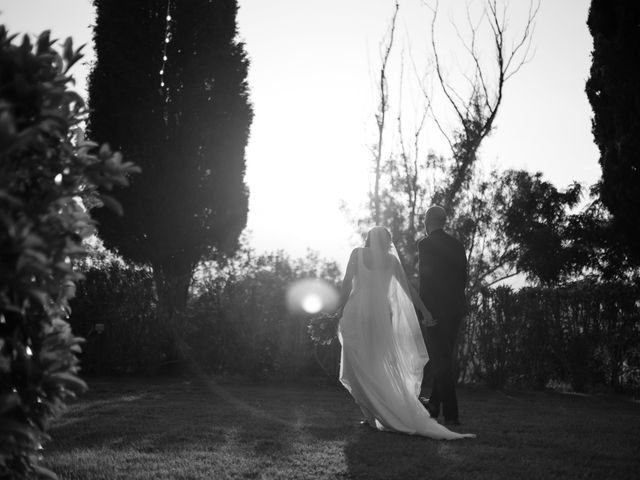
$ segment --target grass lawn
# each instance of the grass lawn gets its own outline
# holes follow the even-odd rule
[[[377,431],[357,425],[360,412],[343,390],[335,386],[284,386],[268,384],[197,382],[180,379],[148,380],[88,381],[91,389],[51,426],[52,441],[45,447],[45,463],[63,479],[269,479],[273,478],[402,479],[640,479],[640,404],[623,397],[571,395],[547,392],[501,392],[478,387],[460,387],[459,394],[463,424],[459,431],[478,433],[478,438],[449,442]]]

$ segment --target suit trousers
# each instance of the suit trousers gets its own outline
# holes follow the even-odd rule
[[[437,325],[426,328],[426,344],[434,376],[429,402],[438,415],[441,408],[446,421],[458,420],[458,405],[453,375],[454,349],[461,322],[463,316],[437,318]]]

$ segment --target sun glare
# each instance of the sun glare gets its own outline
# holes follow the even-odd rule
[[[304,311],[310,314],[315,314],[322,310],[323,304],[321,298],[316,294],[308,294],[303,298],[301,306]]]
[[[339,296],[334,286],[321,279],[313,278],[309,278],[299,280],[293,283],[288,287],[286,295],[286,301],[288,309],[291,313],[298,314],[316,314],[322,311],[330,312],[337,308]]]

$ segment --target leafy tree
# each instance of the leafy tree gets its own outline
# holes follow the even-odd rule
[[[229,252],[237,248],[237,240],[246,223],[248,194],[244,181],[245,151],[252,115],[246,79],[248,64],[243,44],[236,40],[237,1],[233,0],[175,2],[155,0],[94,0],[97,16],[94,34],[97,61],[91,74],[89,91],[91,106],[89,130],[92,137],[99,140],[106,139],[142,167],[143,172],[128,190],[118,190],[115,195],[127,212],[127,217],[120,218],[98,211],[99,232],[107,247],[116,250],[128,260],[152,266],[163,317],[168,320],[185,307],[193,269],[202,256],[213,247],[219,252]]]
[[[582,267],[570,234],[574,219],[569,210],[577,205],[581,198],[582,188],[576,182],[562,192],[551,183],[544,180],[540,172],[534,174],[524,171],[508,170],[501,178],[502,187],[496,199],[496,212],[501,218],[502,227],[511,244],[516,245],[517,255],[516,265],[519,270],[528,273],[530,278],[537,280],[544,284],[550,284]]]
[[[613,215],[616,227],[627,239],[626,244],[636,261],[640,263],[640,224],[637,217],[640,210],[640,116],[640,22],[640,3],[634,0],[592,0],[587,24],[593,37],[592,65],[589,78],[586,84],[586,92],[593,109],[593,134],[600,151],[600,162],[602,170],[601,200]]]
[[[566,232],[568,239],[571,243],[573,251],[574,270],[593,276],[602,281],[628,281],[638,277],[638,265],[629,255],[629,246],[624,236],[620,235],[619,230],[615,224],[610,212],[603,204],[599,194],[600,183],[591,188],[590,196],[591,200],[587,207],[580,212],[570,217],[570,222]]]
[[[583,195],[583,189],[577,182],[562,190],[545,180],[540,172],[534,174],[524,171],[508,170],[499,179],[496,196],[491,206],[510,249],[518,271],[527,273],[531,280],[547,285],[588,275],[600,281],[629,281],[638,275],[637,268],[625,253],[624,239],[620,237],[609,213],[598,197],[598,184],[591,189],[589,203],[579,211],[575,211]]]
[[[87,116],[81,96],[67,88],[72,81],[68,71],[82,56],[68,38],[59,54],[47,32],[42,33],[34,46],[27,35],[17,46],[4,27],[0,25],[0,478],[18,479],[56,476],[38,464],[49,420],[63,407],[65,400],[87,387],[77,375],[80,338],[74,337],[66,320],[69,314],[68,302],[81,275],[72,268],[72,260],[85,255],[82,240],[94,231],[94,223],[83,205],[100,201],[99,187],[126,186],[126,175],[137,170],[129,163],[122,163],[121,156],[77,137],[74,131]]]

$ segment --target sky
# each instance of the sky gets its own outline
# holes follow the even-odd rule
[[[312,249],[344,266],[351,249],[361,242],[341,204],[356,212],[366,201],[371,179],[372,154],[370,148],[376,138],[375,113],[377,106],[375,76],[380,64],[380,48],[387,32],[394,4],[391,0],[239,0],[238,28],[251,62],[249,80],[255,116],[247,149],[247,182],[250,194],[247,234],[252,245],[259,251],[284,250],[297,257]],[[589,0],[543,0],[536,21],[530,60],[505,86],[504,97],[492,134],[481,148],[481,168],[520,168],[541,172],[558,186],[566,186],[575,180],[589,186],[599,178],[598,152],[591,135],[591,110],[583,88],[589,72],[592,41],[586,25]],[[92,60],[91,35],[94,13],[89,0],[0,0],[0,21],[13,32],[35,34],[49,28],[57,39],[72,36],[76,44],[87,43],[86,57],[74,72],[79,93],[86,95],[86,80]],[[431,11],[423,0],[401,0],[390,70],[390,102],[398,104],[400,58],[405,58],[402,104],[410,130],[412,118],[421,111],[422,100],[416,87],[417,74],[429,72]],[[450,0],[440,2],[436,34],[440,56],[448,78],[457,88],[464,89],[462,73],[470,67],[452,25],[453,21],[465,36],[465,5],[469,4],[474,18],[481,12],[482,0]],[[448,155],[447,144],[432,126],[426,130],[422,151]],[[517,33],[530,5],[527,0],[509,2],[509,28]],[[433,86],[435,111],[448,127],[454,127],[453,117]],[[478,43],[485,65],[491,65],[491,44],[486,29],[480,29]]]

